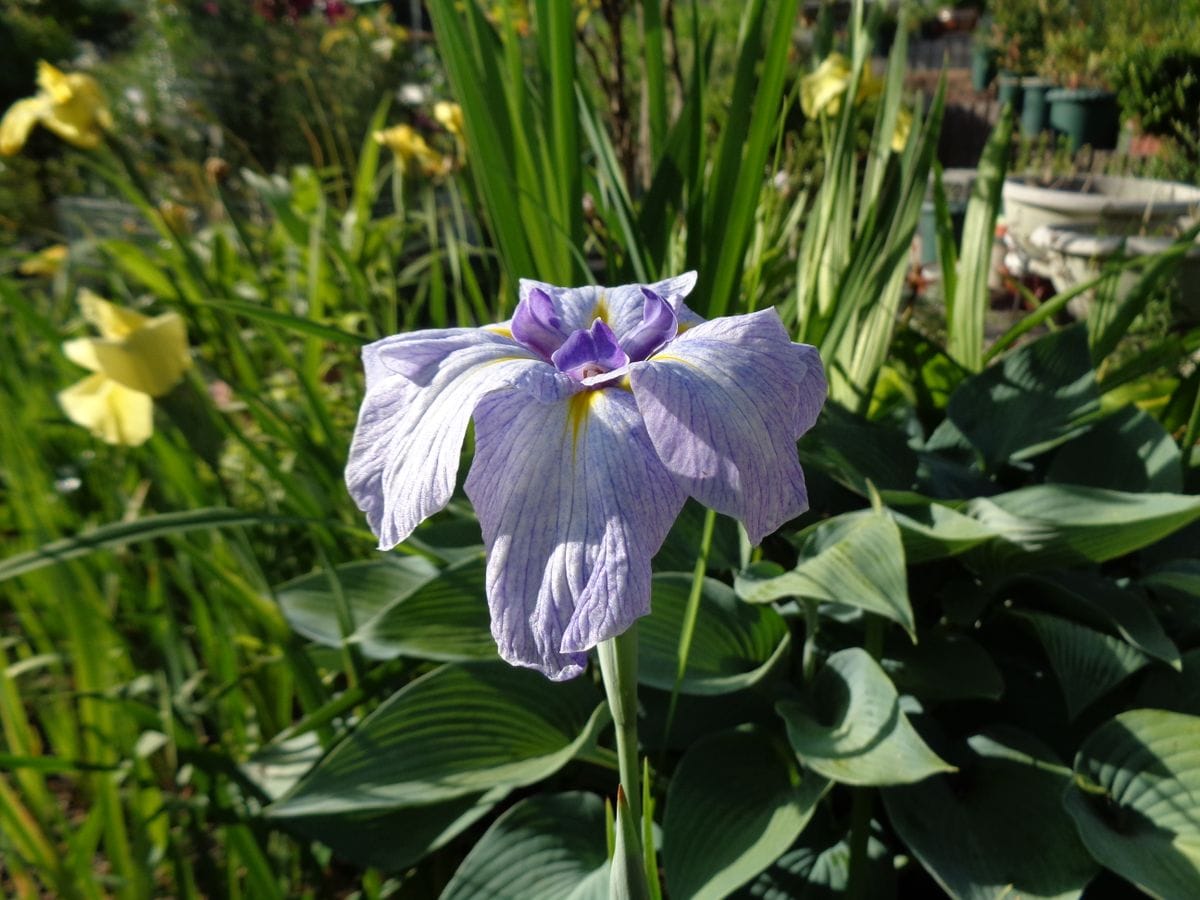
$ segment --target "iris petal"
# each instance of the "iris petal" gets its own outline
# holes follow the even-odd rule
[[[743,521],[754,544],[786,521],[807,509],[807,493],[794,442],[801,432],[811,425],[825,398],[825,378],[814,349],[800,349],[791,342],[774,309],[757,313],[714,320],[693,327],[647,361],[630,365],[631,386],[656,452],[687,492],[704,504]]]
[[[484,329],[446,329],[391,337],[367,346],[363,354],[367,377],[367,390],[351,446],[345,475],[349,490],[379,540],[380,549],[387,549],[405,540],[422,520],[444,507],[452,495],[466,428],[476,401],[491,391],[506,387],[541,368],[552,378],[555,370],[507,337]]]
[[[93,374],[60,392],[58,396],[59,404],[71,421],[86,428],[107,443],[137,446],[143,443],[151,436],[153,429],[153,400],[148,394],[130,389],[101,374]]]
[[[479,516],[488,550],[487,588],[493,631],[501,656],[513,664],[535,668],[558,681],[581,673],[589,648],[624,631],[650,608],[650,564],[681,507],[685,494],[658,459],[630,392],[617,388],[589,391],[560,378],[556,399],[540,403],[521,390],[492,393],[475,405],[476,456],[464,487]]]

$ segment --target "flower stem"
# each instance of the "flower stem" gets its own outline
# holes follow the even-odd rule
[[[641,822],[641,803],[640,772],[638,763],[637,708],[637,627],[635,623],[624,633],[601,643],[597,648],[603,682],[614,724],[620,781],[634,823]]]

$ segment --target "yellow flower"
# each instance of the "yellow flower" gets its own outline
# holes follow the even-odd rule
[[[912,111],[904,107],[900,107],[897,111],[897,116],[891,142],[891,149],[897,153],[902,152],[907,144],[911,132],[913,121]]]
[[[64,343],[63,352],[70,360],[94,373],[58,394],[59,403],[68,417],[108,443],[135,446],[146,441],[152,432],[152,398],[163,395],[176,385],[190,364],[184,321],[177,313],[167,313],[152,318],[112,304],[87,289],[80,291],[79,300],[83,317],[99,330],[101,337],[75,339]]]
[[[463,138],[463,129],[464,121],[462,107],[457,103],[446,101],[440,101],[434,104],[433,113],[434,117],[445,129],[456,137]]]
[[[83,149],[95,149],[103,139],[103,131],[112,127],[112,118],[98,83],[90,76],[80,73],[65,74],[45,61],[39,61],[37,81],[40,92],[35,96],[18,101],[9,108],[0,122],[0,155],[13,156],[22,149],[33,127],[39,123],[73,145]]]
[[[20,263],[17,270],[19,274],[27,276],[35,276],[52,277],[58,272],[68,255],[67,245],[57,244],[45,248],[29,257]]]
[[[402,124],[374,133],[374,140],[392,151],[396,158],[397,164],[407,172],[412,172],[416,165],[426,174],[433,176],[446,174],[451,168],[451,160],[431,148],[420,134],[408,125]]]
[[[852,72],[849,60],[842,54],[836,52],[830,54],[814,71],[801,79],[801,108],[809,119],[822,114],[834,116],[840,112],[842,98],[848,87]],[[860,76],[855,102],[859,103],[879,97],[883,93],[884,83],[874,72],[868,62],[864,67]]]

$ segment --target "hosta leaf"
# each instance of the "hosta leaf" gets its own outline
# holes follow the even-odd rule
[[[900,692],[911,694],[928,704],[952,700],[975,699],[999,699],[1004,693],[1004,683],[1001,673],[984,648],[967,636],[940,629],[923,634],[919,644],[906,646],[899,645],[882,660],[882,666]]]
[[[530,784],[554,773],[572,757],[602,721],[597,690],[581,678],[557,685],[534,672],[496,663],[471,666],[446,665],[406,685],[363,720],[345,740],[336,746],[297,786],[268,810],[270,815],[287,818],[425,804],[493,789]]]
[[[915,785],[886,789],[882,794],[888,817],[901,839],[950,896],[962,900],[998,900],[1003,897],[1060,898],[1077,897],[1099,868],[1076,837],[1059,799],[1071,773],[1047,749],[1028,735],[1007,731],[990,736],[977,734],[968,740],[969,752],[962,758],[960,774],[935,777]]]
[[[749,602],[762,603],[794,596],[849,605],[878,614],[898,623],[915,639],[915,625],[908,596],[904,551],[899,528],[887,513],[867,510],[842,515],[821,523],[802,535],[801,560],[793,570],[774,577],[756,578],[746,571],[734,582],[738,595]]]
[[[337,647],[342,644],[343,636],[338,616],[338,600],[335,592],[339,587],[352,618],[351,628],[368,621],[382,610],[406,597],[437,574],[437,568],[426,560],[418,557],[385,556],[371,561],[351,563],[298,578],[277,587],[274,592],[279,605],[291,627],[300,634],[323,645]]]
[[[494,660],[498,658],[495,643],[490,630],[490,618],[485,593],[485,562],[482,556],[474,556],[446,569],[388,605],[360,627],[353,637],[366,656],[379,659],[406,656],[443,661]]]
[[[804,831],[796,845],[748,885],[733,895],[740,900],[759,898],[766,900],[834,900],[845,897],[849,883],[850,861],[849,836],[834,830],[829,815],[819,813]],[[868,837],[868,861],[865,896],[875,900],[883,900],[896,894],[896,878],[891,851],[879,838],[878,823],[872,822],[872,834]]]
[[[692,744],[673,774],[667,797],[663,827],[663,857],[669,896],[697,900],[723,897],[758,874],[786,851],[807,823],[829,782],[811,773],[802,772],[786,746],[771,734],[758,730],[725,731]]]
[[[505,796],[509,789],[501,786],[485,794],[473,794],[434,804],[379,809],[361,812],[343,811],[320,815],[307,815],[281,822],[285,828],[327,845],[341,858],[359,867],[373,867],[389,872],[402,871],[449,842],[487,815]]]
[[[1035,589],[1043,601],[1047,602],[1053,610],[1095,627],[1112,630],[1128,643],[1150,656],[1178,668],[1180,659],[1178,649],[1168,636],[1153,611],[1144,593],[1137,588],[1121,584],[1097,574],[1077,571],[1062,571],[1017,579],[1008,585],[1014,597],[1027,595],[1029,587]]]
[[[785,622],[773,608],[740,603],[731,588],[714,579],[705,578],[686,671],[680,686],[682,693],[697,694],[729,693],[757,683],[790,648],[790,636]],[[691,574],[665,573],[653,577],[651,614],[639,621],[639,679],[643,684],[670,691],[675,683],[679,639],[692,582]]]
[[[906,560],[911,564],[950,557],[969,550],[994,538],[995,532],[976,519],[941,504],[931,503],[925,506],[905,506],[901,510],[889,509],[890,514],[900,529]]]
[[[1200,717],[1200,647],[1184,654],[1181,661],[1181,672],[1158,668],[1147,674],[1138,691],[1134,705],[1174,711]]]
[[[1125,712],[1096,729],[1081,745],[1074,763],[1075,779],[1065,792],[1065,805],[1090,853],[1107,867],[1154,896],[1165,898],[1188,898],[1200,896],[1200,717],[1162,710],[1140,709]]]
[[[947,418],[981,455],[989,470],[1005,462],[1025,460],[1081,434],[1100,413],[1100,404],[1084,327],[1078,326],[1049,334],[1010,353],[1001,362],[964,381],[951,396],[947,409]]]
[[[998,539],[969,552],[969,560],[991,571],[1007,573],[1106,561],[1143,548],[1200,518],[1200,497],[1172,494],[1140,494],[1077,486],[1043,484],[969,502],[960,511],[972,516],[996,533]]]
[[[1063,694],[1070,718],[1074,719],[1082,710],[1148,663],[1147,656],[1124,641],[1071,621],[1043,613],[1024,612],[1016,614],[1031,625],[1049,660]]]
[[[483,896],[495,900],[559,900],[577,896],[576,892],[599,871],[606,874],[609,868],[605,837],[605,818],[603,801],[596,795],[580,792],[544,794],[524,800],[512,807],[495,821],[462,862],[442,894],[442,900],[474,900]]]
[[[865,651],[856,647],[833,653],[814,680],[812,704],[805,705],[788,699],[777,704],[777,711],[785,721],[791,745],[805,766],[834,781],[856,785],[890,785],[917,782],[933,774],[954,769],[927,746],[900,708],[898,693],[882,667]]]
[[[1181,492],[1183,488],[1182,458],[1178,444],[1155,418],[1134,406],[1128,406],[1103,420],[1086,433],[1062,446],[1054,456],[1046,476],[1049,481],[1128,491]]]

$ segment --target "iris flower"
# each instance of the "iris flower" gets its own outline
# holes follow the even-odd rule
[[[459,104],[447,101],[439,101],[434,104],[433,111],[434,118],[449,132],[456,137],[462,138],[464,133],[464,119],[463,112]]]
[[[421,521],[446,506],[454,489],[463,441],[470,419],[475,425],[475,457],[464,486],[481,522],[487,553],[486,589],[494,636],[503,659],[563,681],[582,672],[589,648],[624,631],[650,608],[651,563],[688,495],[743,522],[753,543],[807,509],[807,495],[795,443],[816,419],[827,391],[816,348],[791,342],[775,310],[704,321],[682,303],[697,279],[690,273],[646,286],[562,288],[522,279],[514,317],[498,326],[426,330],[386,338],[365,347],[366,389],[345,473],[350,492],[385,550],[405,540]]]
[[[78,338],[64,343],[63,352],[70,360],[94,373],[61,392],[58,397],[60,405],[69,418],[109,444],[139,445],[149,438],[153,429],[153,398],[165,394],[179,381],[190,364],[184,322],[177,313],[167,313],[151,318],[108,302],[90,291],[82,290],[79,299],[83,317],[100,331],[101,338]]]
[[[0,123],[0,155],[13,156],[22,149],[34,125],[41,124],[71,144],[82,149],[94,149],[101,143],[104,130],[112,127],[112,118],[99,85],[92,77],[81,73],[66,74],[45,61],[39,61],[37,80],[39,94],[17,101],[8,109]]]

